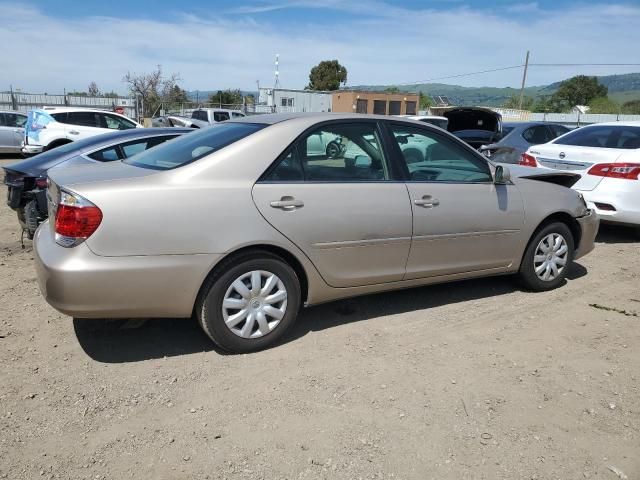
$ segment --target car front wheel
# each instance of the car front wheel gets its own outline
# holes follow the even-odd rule
[[[526,288],[533,291],[547,291],[558,287],[563,283],[574,257],[574,241],[572,233],[565,223],[556,222],[548,225],[539,230],[532,238],[525,252],[518,275],[519,282]]]
[[[275,344],[295,321],[300,307],[300,285],[296,273],[288,264],[278,257],[267,252],[255,252],[227,260],[210,279],[205,286],[196,308],[196,316],[205,333],[221,348],[232,353],[245,353],[263,349]]]

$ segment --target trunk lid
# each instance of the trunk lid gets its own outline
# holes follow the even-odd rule
[[[500,114],[490,109],[477,107],[459,107],[446,110],[442,115],[448,119],[447,130],[475,148],[478,148],[484,145],[496,142],[500,138],[502,127],[502,118]]]
[[[529,150],[530,155],[535,156],[536,160],[541,167],[580,174],[581,178],[573,187],[574,189],[588,191],[595,189],[604,177],[598,176],[588,175],[588,171],[593,165],[601,163],[615,163],[622,154],[622,150],[616,149],[567,145],[550,144],[537,145]]]

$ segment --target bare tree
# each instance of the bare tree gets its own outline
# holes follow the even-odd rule
[[[88,95],[92,97],[98,96],[100,92],[99,91],[98,87],[95,81],[92,81],[89,85],[87,91],[88,91]]]
[[[160,107],[162,103],[171,99],[177,83],[180,79],[178,74],[174,73],[165,78],[160,64],[154,71],[144,74],[138,74],[129,72],[124,76],[123,80],[128,86],[131,94],[141,99],[142,103],[142,115],[145,117],[153,116]]]

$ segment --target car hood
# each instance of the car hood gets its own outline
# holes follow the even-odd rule
[[[520,178],[545,182],[563,186],[570,188],[580,180],[581,176],[580,174],[566,171],[557,171],[546,169],[510,164],[503,164],[496,161],[495,165],[500,165],[508,169],[512,177],[516,179]]]

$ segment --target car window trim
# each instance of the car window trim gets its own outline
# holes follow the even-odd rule
[[[387,129],[395,160],[403,174],[402,182],[413,184],[419,183],[448,184],[479,184],[486,185],[493,184],[493,173],[489,165],[488,159],[464,142],[453,135],[449,134],[451,137],[442,134],[437,127],[427,124],[419,125],[409,124],[395,120],[385,120],[384,122]],[[453,181],[439,181],[411,180],[409,171],[398,143],[393,136],[392,127],[393,125],[405,128],[413,128],[427,131],[437,137],[443,138],[458,144],[479,159],[486,168],[486,172],[492,180],[489,181],[477,182]]]
[[[381,121],[377,119],[365,118],[360,119],[356,118],[349,118],[345,119],[335,119],[318,122],[304,130],[284,149],[259,177],[256,183],[275,184],[295,183],[316,184],[355,184],[378,183],[403,183],[403,180],[397,176],[397,172],[393,165],[388,148],[388,139],[386,139],[384,129]],[[315,181],[297,180],[277,181],[267,180],[267,178],[291,150],[294,147],[297,151],[297,146],[300,141],[310,133],[327,125],[344,124],[362,124],[365,123],[371,123],[375,125],[380,141],[380,146],[384,161],[386,162],[389,175],[389,179],[379,180],[345,181]]]

